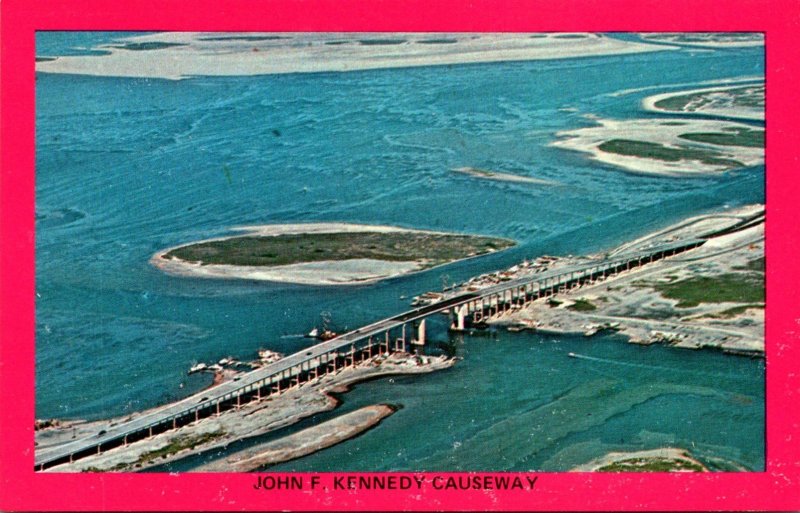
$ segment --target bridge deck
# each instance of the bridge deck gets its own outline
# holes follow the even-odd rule
[[[459,293],[440,302],[410,310],[346,333],[288,356],[276,362],[243,374],[235,381],[225,382],[209,390],[202,391],[177,402],[155,409],[145,414],[107,429],[105,433],[88,437],[54,447],[36,451],[35,466],[43,465],[128,436],[210,407],[260,386],[267,386],[275,378],[287,372],[291,373],[302,365],[344,349],[349,349],[355,343],[387,332],[404,325],[470,302],[488,298],[508,290],[537,283],[552,288],[578,277],[575,273],[600,272],[661,253],[691,249],[702,244],[704,240],[687,240],[657,246],[645,251],[616,256],[612,259],[584,263],[555,269],[496,284],[474,292]]]

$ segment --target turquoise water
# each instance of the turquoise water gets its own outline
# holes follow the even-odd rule
[[[190,364],[230,356],[251,360],[260,346],[284,352],[299,350],[308,341],[287,336],[306,332],[328,310],[338,328],[351,328],[407,308],[409,296],[484,272],[543,254],[580,254],[601,250],[687,216],[764,200],[764,166],[715,177],[686,180],[637,176],[590,162],[584,156],[548,147],[556,131],[590,125],[584,114],[618,118],[650,116],[638,110],[641,97],[706,81],[764,74],[762,49],[684,50],[625,56],[303,75],[197,78],[179,81],[37,74],[37,392],[36,417],[101,418],[159,405],[207,386],[207,376],[185,376]],[[363,436],[279,468],[328,470],[439,469],[565,469],[611,450],[648,448],[671,444],[690,448],[709,461],[716,458],[757,470],[764,466],[764,362],[712,353],[637,347],[599,336],[591,340],[504,333],[495,338],[468,338],[456,346],[465,359],[452,369],[427,376],[368,382],[343,396],[345,409],[388,400],[404,408]],[[169,277],[146,263],[155,251],[181,243],[223,234],[236,225],[330,220],[382,224],[510,237],[521,243],[510,251],[370,286],[327,288]],[[38,34],[39,55],[81,53],[75,47],[115,39],[115,34]],[[553,187],[483,181],[449,172],[461,165],[500,170],[560,182]],[[570,350],[598,360],[564,358]]]

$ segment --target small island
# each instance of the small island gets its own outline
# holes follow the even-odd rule
[[[764,34],[756,32],[685,32],[683,33],[639,33],[641,39],[647,42],[693,47],[722,48],[764,46]]]
[[[709,472],[709,470],[703,463],[692,457],[688,451],[677,448],[668,447],[659,449],[631,452],[613,452],[586,464],[573,468],[572,471],[585,472]]]
[[[506,249],[515,245],[514,241],[502,238],[405,229],[387,226],[359,225],[339,223],[316,223],[317,224],[270,225],[239,228],[244,234],[195,242],[167,249],[152,256],[151,263],[166,272],[174,275],[220,278],[234,278],[316,285],[364,284],[430,268]]]
[[[763,129],[736,122],[704,119],[659,119],[648,118],[626,120],[596,119],[596,126],[582,128],[559,132],[557,140],[550,144],[555,147],[589,154],[592,160],[620,168],[633,173],[675,177],[700,176],[763,164],[765,134]]]

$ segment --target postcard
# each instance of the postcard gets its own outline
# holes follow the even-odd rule
[[[693,12],[612,1],[608,19],[590,1],[568,6],[387,2],[366,13],[367,2],[124,5],[97,0],[74,12],[67,2],[4,3],[2,21],[2,295],[0,493],[3,511],[232,510],[787,510],[799,507],[796,432],[797,356],[794,171],[797,152],[790,20],[797,5],[767,12],[760,2],[710,3]]]

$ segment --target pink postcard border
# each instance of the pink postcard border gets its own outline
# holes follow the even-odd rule
[[[800,132],[794,125],[800,98],[796,37],[800,21],[800,2],[785,0],[670,0],[562,0],[558,1],[366,0],[113,1],[109,0],[43,1],[5,0],[0,5],[0,248],[0,511],[61,511],[356,510],[618,510],[800,510],[800,434],[798,356],[800,349],[800,322],[797,278],[800,225],[797,217]],[[767,323],[767,472],[694,474],[646,474],[537,473],[537,484],[533,491],[437,491],[427,487],[425,493],[402,491],[256,491],[252,474],[59,474],[33,473],[34,373],[34,132],[34,33],[38,30],[304,31],[440,31],[444,32],[627,31],[757,31],[766,33],[767,129]]]

